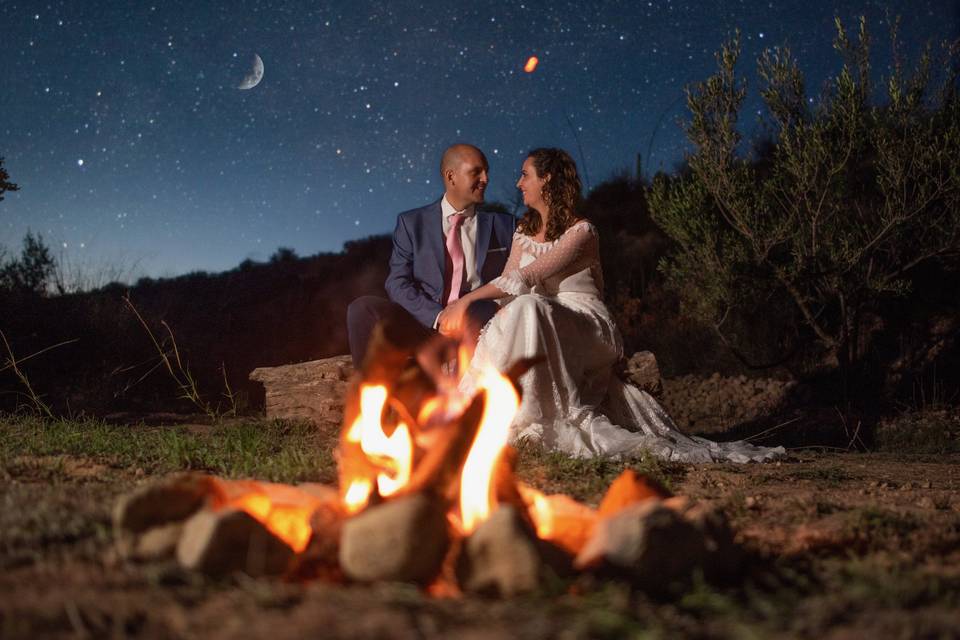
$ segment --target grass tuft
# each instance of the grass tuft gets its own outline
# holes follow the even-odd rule
[[[181,426],[148,427],[143,425],[117,425],[94,419],[76,420],[50,419],[28,416],[0,416],[4,436],[0,441],[0,467],[5,469],[22,456],[85,456],[118,467],[139,468],[151,473],[191,470],[204,471],[227,477],[251,477],[280,482],[311,481],[332,482],[336,475],[333,453],[336,437],[323,434],[310,423],[248,420],[234,423],[223,423],[197,430]]]

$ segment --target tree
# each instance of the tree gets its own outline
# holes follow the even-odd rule
[[[298,258],[296,251],[292,248],[288,247],[280,247],[269,257],[269,262],[273,264],[284,263],[290,263],[296,261]]]
[[[8,191],[19,191],[19,185],[9,182],[9,174],[3,166],[4,158],[0,156],[0,201],[4,200],[3,194]]]
[[[0,268],[0,289],[21,294],[44,295],[55,269],[55,263],[48,248],[44,243],[42,237],[28,232],[24,237],[23,246],[19,260],[15,259],[9,261]]]
[[[870,39],[863,19],[855,42],[837,19],[835,46],[844,64],[816,108],[807,100],[803,76],[788,49],[767,50],[757,61],[772,137],[763,154],[744,158],[737,124],[747,85],[735,72],[740,54],[739,33],[717,53],[719,72],[688,90],[687,99],[691,117],[685,131],[696,149],[689,158],[690,175],[656,180],[650,197],[655,219],[676,242],[678,250],[660,264],[670,284],[679,290],[687,308],[721,328],[731,310],[786,305],[846,372],[865,356],[867,319],[887,299],[909,295],[915,270],[932,262],[955,263],[960,252],[960,116],[958,48],[945,46],[938,62],[928,44],[912,73],[906,75],[901,62],[895,21],[890,32],[896,60],[881,101],[872,101],[869,55]],[[945,69],[942,85],[933,86],[936,68]]]

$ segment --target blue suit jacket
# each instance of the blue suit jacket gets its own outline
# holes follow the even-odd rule
[[[393,246],[385,288],[390,299],[403,307],[425,326],[432,327],[437,316],[444,306],[441,301],[444,289],[445,252],[440,199],[429,205],[399,214],[393,237]],[[508,258],[516,221],[512,215],[478,210],[476,236],[476,269],[484,284],[501,274]]]

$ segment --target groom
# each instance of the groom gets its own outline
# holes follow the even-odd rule
[[[396,313],[412,316],[423,326],[426,334],[433,328],[446,336],[452,332],[449,318],[445,317],[446,305],[500,275],[507,261],[516,219],[510,214],[478,210],[488,183],[488,164],[484,155],[476,146],[456,143],[444,152],[440,167],[445,193],[441,199],[424,207],[398,214],[385,288],[390,300],[375,296],[362,296],[348,306],[347,323],[350,350],[355,367],[361,365],[374,327],[380,319]],[[466,332],[476,335],[499,308],[491,299],[473,303],[467,311]]]

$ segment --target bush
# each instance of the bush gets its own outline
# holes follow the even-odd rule
[[[771,137],[745,155],[737,124],[747,85],[735,72],[740,54],[739,34],[717,53],[719,72],[688,90],[689,121],[686,132],[694,147],[687,176],[656,178],[650,197],[654,219],[676,243],[676,250],[659,264],[670,286],[679,292],[685,309],[729,335],[731,322],[752,314],[787,335],[802,329],[846,372],[862,362],[885,301],[910,295],[918,267],[955,265],[960,249],[960,101],[957,94],[958,48],[945,46],[939,60],[928,45],[912,73],[906,75],[899,60],[896,22],[890,31],[896,62],[879,101],[872,97],[869,60],[870,40],[864,20],[854,42],[838,19],[835,45],[844,65],[816,107],[808,101],[802,74],[788,49],[767,50],[757,61]],[[741,345],[756,340],[748,325],[741,325],[738,338]],[[934,69],[947,69],[941,85],[934,87]]]

